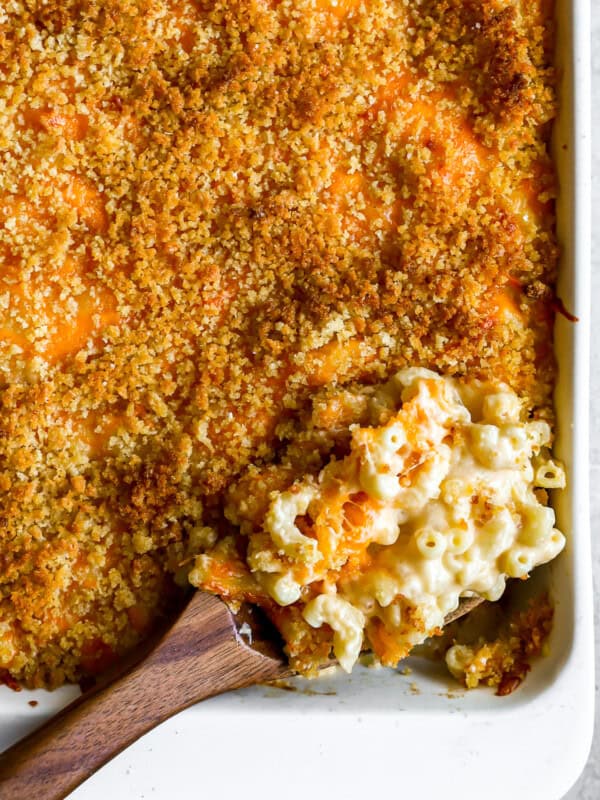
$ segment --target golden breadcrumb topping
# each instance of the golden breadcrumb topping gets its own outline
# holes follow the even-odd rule
[[[28,686],[53,685],[99,670],[145,635],[173,597],[173,577],[183,586],[191,559],[231,531],[222,509],[232,494],[245,492],[247,504],[262,504],[267,486],[282,489],[348,446],[347,422],[360,419],[365,388],[408,366],[424,366],[444,374],[502,381],[519,394],[532,416],[551,418],[553,288],[556,264],[553,209],[555,180],[546,145],[555,108],[550,2],[535,0],[210,0],[7,0],[0,9],[0,668]]]
[[[496,694],[500,696],[511,694],[521,683],[531,668],[531,660],[543,653],[553,622],[554,610],[548,595],[544,593],[532,599],[525,610],[513,612],[503,619],[494,635],[481,635],[472,640],[462,632],[460,622],[453,623],[445,633],[441,649],[447,648],[444,658],[451,673],[468,688],[474,688],[481,684],[496,688]],[[467,643],[459,643],[466,638]]]

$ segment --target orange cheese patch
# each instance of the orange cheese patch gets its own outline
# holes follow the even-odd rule
[[[403,72],[392,76],[384,83],[378,86],[376,91],[374,104],[370,107],[370,118],[376,117],[379,110],[390,111],[398,101],[406,101],[407,95],[407,89],[417,77],[408,72]],[[370,73],[371,80],[375,80],[378,72]]]
[[[518,304],[518,289],[510,284],[505,284],[490,293],[485,299],[489,309],[489,320],[490,324],[503,324],[510,320],[525,321],[524,315]]]
[[[197,14],[197,10],[194,3],[177,0],[168,4],[170,17],[170,21],[177,30],[176,43],[187,53],[191,52],[197,39],[197,34],[193,24],[193,19]]]
[[[59,228],[66,223],[82,226],[93,235],[104,233],[109,225],[103,195],[88,177],[73,173],[62,172],[52,181],[35,184],[30,197],[24,192],[0,198],[0,223],[7,235],[7,250],[0,275],[0,342],[16,345],[26,357],[37,355],[53,363],[79,350],[94,336],[110,325],[116,325],[119,321],[114,294],[89,276],[86,255],[64,254],[64,244],[70,235]],[[63,116],[38,112],[36,117],[40,125],[63,125],[63,134],[73,136],[82,130],[80,124]],[[35,243],[51,244],[55,240],[58,247],[50,250],[43,260],[31,263],[28,254]],[[8,244],[11,240],[15,243],[13,248]]]
[[[551,199],[546,199],[540,192],[540,179],[538,175],[534,178],[526,178],[517,185],[507,199],[507,209],[516,216],[519,226],[522,235],[532,234],[545,220],[553,220],[553,204]]]
[[[333,341],[316,350],[308,356],[304,365],[304,369],[308,376],[308,382],[310,386],[323,386],[351,376],[357,377],[360,372],[365,371],[369,359],[361,356],[361,348],[359,340],[354,339],[346,341]]]
[[[469,122],[457,113],[441,115],[438,111],[438,103],[442,101],[443,95],[431,96],[431,101],[416,101],[411,103],[409,111],[404,110],[404,119],[408,126],[407,134],[416,138],[419,144],[431,153],[432,179],[447,188],[456,188],[465,182],[471,184],[484,175],[489,152],[478,140]]]
[[[404,203],[401,199],[395,198],[392,203],[387,204],[376,194],[375,189],[364,174],[358,172],[350,173],[341,169],[334,173],[330,186],[327,191],[329,198],[329,208],[338,225],[348,234],[357,240],[365,236],[372,235],[378,230],[390,230],[397,222]]]
[[[370,107],[366,117],[371,124],[378,120],[381,111],[394,131],[396,142],[420,148],[418,157],[427,161],[432,182],[443,190],[454,189],[463,184],[472,184],[484,175],[493,154],[477,137],[469,120],[456,109],[456,98],[452,90],[424,93],[420,89],[417,93],[418,76],[409,72],[395,74],[375,91],[375,101]],[[418,155],[411,153],[411,159]]]
[[[89,119],[86,114],[70,113],[58,108],[46,108],[40,109],[27,107],[23,112],[25,124],[37,131],[43,131],[50,134],[61,135],[66,139],[76,141],[82,140],[87,133],[89,125]]]
[[[343,19],[360,5],[361,0],[316,0],[316,4],[317,10],[326,12],[339,20]]]
[[[26,357],[37,355],[52,363],[83,348],[91,337],[99,335],[105,327],[119,324],[120,317],[116,309],[114,296],[105,288],[95,285],[83,276],[78,274],[72,262],[67,262],[64,269],[77,289],[77,294],[68,293],[66,298],[62,296],[65,289],[61,282],[46,283],[34,280],[15,284],[0,280],[0,341],[18,346]],[[77,280],[73,282],[73,272]]]
[[[76,210],[80,220],[86,224],[93,232],[98,233],[104,232],[107,227],[108,220],[102,195],[94,185],[88,179],[71,173],[67,186],[63,194],[65,204]]]

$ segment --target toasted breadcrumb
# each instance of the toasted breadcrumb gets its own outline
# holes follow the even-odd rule
[[[541,654],[552,627],[554,610],[547,594],[543,594],[530,601],[528,608],[524,611],[513,613],[505,622],[496,636],[489,639],[481,637],[473,644],[453,644],[446,653],[446,662],[452,674],[468,688],[475,688],[480,684],[496,687],[496,695],[503,696],[512,693],[521,683],[531,668],[530,663],[531,659]]]
[[[553,207],[556,184],[546,144],[555,107],[550,4],[544,0],[366,0],[360,3],[323,0],[10,0],[0,13],[0,672],[28,686],[54,686],[102,669],[147,633],[185,579],[191,558],[228,534],[228,495],[249,486],[248,506],[260,504],[269,486],[319,468],[325,455],[344,448],[345,428],[365,412],[364,388],[408,365],[423,365],[443,373],[504,380],[523,398],[532,415],[550,418],[554,370],[551,340],[556,259]],[[268,467],[286,446],[286,475]]]

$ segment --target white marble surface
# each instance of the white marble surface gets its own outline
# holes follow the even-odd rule
[[[595,733],[591,752],[585,770],[575,785],[566,796],[564,800],[598,800],[600,796],[600,585],[600,493],[597,488],[600,483],[600,347],[600,316],[597,312],[597,304],[600,299],[600,0],[592,0],[592,124],[593,138],[592,171],[593,212],[592,227],[592,302],[596,307],[596,313],[592,315],[591,396],[591,440],[590,444],[591,468],[590,482],[591,500],[591,521],[595,593],[596,653],[596,718]]]

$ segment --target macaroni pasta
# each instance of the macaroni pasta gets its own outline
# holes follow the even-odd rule
[[[546,421],[526,421],[518,397],[505,386],[479,383],[464,384],[421,368],[401,370],[379,392],[392,403],[386,423],[375,427],[352,425],[350,451],[342,460],[331,460],[318,475],[294,481],[286,490],[273,491],[260,529],[248,536],[247,565],[253,579],[271,601],[284,608],[294,605],[311,628],[329,627],[333,653],[343,668],[350,671],[362,648],[370,645],[384,664],[393,665],[415,645],[442,628],[445,616],[457,608],[461,597],[478,596],[495,601],[502,595],[507,578],[526,578],[533,568],[552,559],[564,548],[565,538],[554,526],[554,515],[539,487],[564,486],[564,471],[547,453],[552,434]],[[198,558],[189,580],[199,587],[207,586],[215,563],[209,553]]]

